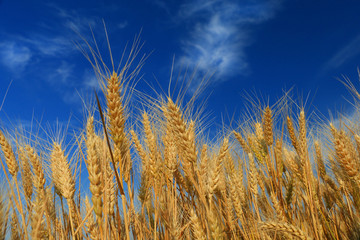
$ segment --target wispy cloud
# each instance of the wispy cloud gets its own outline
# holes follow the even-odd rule
[[[91,90],[92,91],[93,89],[100,90],[100,83],[95,74],[94,71],[90,70],[85,70],[85,71],[83,75],[83,84],[87,90]]]
[[[360,35],[356,37],[338,51],[330,58],[330,60],[325,63],[321,71],[323,73],[324,73],[332,69],[334,69],[338,68],[346,62],[352,58],[360,54]]]
[[[123,29],[127,27],[128,26],[128,22],[126,21],[124,21],[119,23],[118,22],[117,26],[119,29]]]
[[[53,84],[59,84],[58,87],[59,85],[63,86],[66,84],[68,87],[74,84],[71,83],[71,78],[73,75],[73,70],[74,66],[63,60],[59,66],[55,69],[54,69],[52,74],[49,75],[48,81],[49,81]]]
[[[12,35],[0,34],[3,41],[0,40],[0,63],[7,67],[15,73],[19,74],[20,70],[24,70],[29,61],[33,60],[37,62],[41,62],[50,59],[54,61],[67,56],[77,51],[75,46],[69,37],[68,39],[65,34],[59,33],[54,35],[45,31],[39,31],[41,30],[19,35]]]
[[[59,94],[66,103],[75,102],[75,88],[79,86],[80,81],[78,81],[79,74],[74,71],[76,64],[72,62],[76,53],[81,54],[76,48],[72,41],[75,35],[70,27],[75,27],[79,29],[85,28],[85,20],[79,16],[75,18],[72,24],[70,15],[63,11],[63,15],[54,13],[54,19],[60,23],[52,29],[46,25],[52,23],[43,23],[39,28],[35,28],[28,32],[23,32],[22,34],[12,35],[4,33],[0,33],[3,43],[0,39],[0,65],[4,65],[12,72],[12,76],[19,78],[23,76],[40,79],[45,85],[50,86]]]
[[[68,91],[69,87],[74,87],[74,83],[75,79],[73,70],[75,66],[70,63],[75,54],[81,54],[76,47],[72,40],[77,40],[73,31],[78,31],[81,35],[86,29],[89,33],[89,27],[95,25],[95,19],[86,15],[85,16],[76,11],[63,9],[54,5],[47,5],[50,11],[52,11],[54,17],[47,22],[41,22],[38,28],[34,28],[27,32],[25,31],[20,34],[14,34],[0,33],[0,64],[6,67],[12,72],[13,76],[20,77],[28,74],[39,78],[54,86],[60,91]],[[31,64],[31,69],[26,67]],[[124,28],[126,23],[122,23]],[[99,19],[98,23],[102,23]]]
[[[3,42],[0,42],[0,59],[1,63],[11,70],[13,71],[20,72],[24,69],[29,62],[32,56],[31,50],[28,47],[20,45],[13,41],[7,41]]]
[[[31,63],[40,63],[46,61],[47,63],[50,58],[52,62],[53,61],[60,61],[61,58],[68,56],[76,51],[77,51],[75,47],[70,40],[64,37],[47,35],[43,34],[34,33],[29,36],[3,36],[6,40],[2,42],[0,40],[0,64],[4,65],[11,71],[18,76],[26,71],[27,65]]]
[[[180,58],[179,63],[188,66],[197,66],[199,73],[205,73],[215,71],[213,81],[224,81],[226,77],[238,74],[245,74],[249,72],[249,67],[245,50],[252,42],[250,27],[255,24],[259,24],[272,18],[280,6],[281,1],[276,0],[272,1],[249,1],[215,0],[197,0],[183,4],[178,12],[177,21],[187,24],[191,29],[187,37],[182,40],[182,44],[183,54]]]
[[[0,35],[3,40],[0,44],[1,63],[13,70],[19,67],[24,67],[32,57],[38,61],[51,57],[51,59],[64,57],[76,51],[78,51],[72,41],[74,38],[73,30],[78,31],[82,31],[89,28],[95,22],[91,18],[83,17],[79,14],[75,12],[70,12],[53,5],[49,5],[50,9],[54,9],[54,18],[60,25],[54,26],[52,22],[46,23],[41,23],[39,28],[33,29],[26,33],[24,30],[23,34],[13,35],[2,33]],[[72,37],[68,36],[72,33]]]
[[[64,27],[72,30],[77,32],[78,33],[82,33],[89,30],[89,26],[93,28],[98,25],[99,21],[99,19],[93,16],[87,11],[86,14],[82,12],[81,11],[80,9],[74,10],[76,9],[65,9],[54,3],[50,3],[46,5],[55,12],[53,13],[56,14],[60,21],[63,26]]]
[[[17,37],[18,40],[27,45],[39,54],[44,56],[48,56],[52,57],[57,56],[63,56],[73,51],[75,48],[70,39],[63,36],[56,36],[34,33],[29,37]]]

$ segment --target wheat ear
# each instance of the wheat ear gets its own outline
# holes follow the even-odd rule
[[[326,170],[323,157],[322,155],[321,148],[319,143],[320,142],[316,140],[314,143],[315,149],[316,162],[317,162],[318,173],[323,180],[325,179],[326,174]]]
[[[21,228],[19,228],[18,219],[16,215],[16,213],[14,209],[12,213],[11,224],[11,239],[14,240],[20,240],[20,238],[19,229],[21,232]]]
[[[273,127],[272,112],[269,106],[267,106],[264,112],[263,121],[263,128],[265,139],[266,142],[269,146],[273,144]]]
[[[91,212],[90,215],[87,219],[86,224],[87,229],[90,234],[90,238],[93,240],[100,240],[100,236],[97,225],[96,224],[94,220],[93,215]],[[91,206],[87,195],[85,198],[85,201],[86,213],[89,214],[88,212],[91,210]]]
[[[234,131],[233,133],[235,136],[237,140],[240,144],[242,148],[247,154],[250,153],[250,148],[246,142],[245,140],[240,133]]]
[[[102,218],[102,201],[101,197],[102,193],[102,177],[100,163],[96,150],[95,141],[95,133],[93,127],[93,117],[89,117],[87,123],[87,128],[86,126],[87,132],[86,140],[87,154],[87,167],[89,175],[90,186],[90,190],[92,194],[92,200],[94,207],[94,211],[99,220]]]
[[[106,98],[108,111],[109,123],[109,132],[114,143],[116,151],[115,152],[115,162],[120,162],[120,175],[124,174],[122,171],[124,166],[127,166],[127,161],[129,161],[127,152],[128,152],[129,145],[125,131],[125,109],[123,104],[123,100],[121,95],[122,79],[123,76],[122,73],[119,75],[115,71],[110,77],[106,79],[107,84],[106,93]]]
[[[308,237],[302,230],[295,226],[287,223],[268,222],[265,222],[260,224],[260,229],[268,230],[273,231],[277,231],[290,234],[294,237],[296,237],[302,240],[308,240],[312,239]]]
[[[18,152],[19,160],[21,164],[21,174],[23,187],[26,198],[29,204],[33,191],[33,178],[31,172],[31,168],[28,157],[26,155],[25,150],[23,147],[19,147]]]
[[[354,158],[352,155],[352,151],[350,150],[351,144],[349,146],[349,142],[348,138],[343,130],[342,129],[339,133],[333,135],[335,148],[336,152],[336,158],[340,164],[345,173],[351,178],[355,179],[359,183],[360,181],[359,170]]]
[[[0,144],[2,148],[2,150],[4,154],[5,159],[8,169],[9,173],[14,177],[18,171],[18,164],[15,157],[14,153],[8,141],[5,137],[2,131],[0,129]]]
[[[297,150],[298,148],[298,140],[296,136],[295,131],[292,120],[291,120],[289,116],[287,118],[287,126],[289,134],[290,139],[294,148]]]
[[[191,209],[190,219],[192,226],[193,233],[194,235],[194,239],[199,240],[205,240],[207,239],[204,231],[200,221],[198,217],[193,209]]]
[[[34,149],[30,145],[26,145],[25,149],[32,165],[34,174],[35,176],[34,183],[34,187],[35,187],[38,194],[42,192],[44,189],[45,181],[45,176],[43,170],[42,165],[37,154]]]
[[[57,178],[57,183],[62,195],[63,196],[68,200],[73,199],[75,191],[75,181],[70,169],[69,163],[67,160],[67,155],[66,157],[63,149],[62,151],[61,145],[55,142],[54,141],[53,148],[51,153],[51,157],[52,167],[53,176]]]

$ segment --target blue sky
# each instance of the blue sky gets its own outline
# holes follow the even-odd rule
[[[147,92],[152,91],[150,85],[159,91],[168,87],[173,58],[175,73],[183,66],[193,69],[197,66],[197,72],[190,88],[195,88],[202,76],[210,72],[215,72],[204,92],[204,96],[210,95],[206,109],[218,123],[223,116],[240,114],[244,108],[244,94],[254,92],[273,103],[282,96],[283,90],[295,87],[295,95],[305,98],[310,91],[310,100],[325,116],[328,110],[349,106],[342,96],[348,96],[346,89],[336,78],[346,75],[357,84],[358,79],[357,72],[360,62],[360,2],[353,0],[336,1],[328,0],[271,0],[267,1],[253,0],[197,0],[177,1],[173,0],[113,1],[109,0],[97,1],[36,1],[0,0],[0,99],[4,96],[9,83],[13,81],[0,114],[2,122],[8,118],[25,124],[31,121],[33,115],[44,122],[52,123],[57,119],[61,122],[66,122],[71,114],[74,123],[82,121],[83,113],[79,94],[92,97],[96,82],[91,66],[72,42],[80,40],[74,30],[91,40],[89,25],[93,29],[100,48],[108,62],[106,42],[102,18],[106,23],[115,61],[119,60],[125,45],[142,29],[141,38],[145,43],[141,53],[146,54],[152,52],[141,71],[142,78],[137,85],[137,90]]]

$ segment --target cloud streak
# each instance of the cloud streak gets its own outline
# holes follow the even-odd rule
[[[99,19],[82,14],[80,12],[73,10],[67,10],[59,7],[55,5],[50,5],[50,7],[54,8],[56,11],[58,16],[61,20],[62,23],[64,27],[72,30],[80,34],[81,34],[89,30],[90,27],[94,28],[98,25]]]
[[[18,73],[26,68],[30,60],[43,61],[51,57],[52,61],[55,58],[59,59],[77,51],[75,46],[71,40],[74,40],[70,37],[66,37],[69,35],[69,31],[78,31],[79,33],[85,29],[89,29],[89,26],[95,25],[95,20],[81,15],[74,11],[70,12],[53,5],[47,7],[57,10],[54,14],[55,18],[60,23],[60,27],[58,27],[56,32],[53,31],[52,23],[42,23],[42,29],[37,29],[36,31],[32,31],[26,34],[16,35],[11,35],[4,33],[0,34],[2,41],[0,39],[0,63],[2,64],[12,71]]]
[[[32,36],[27,38],[23,37],[18,38],[19,40],[25,44],[28,44],[30,48],[31,48],[40,55],[52,57],[61,55],[62,56],[67,54],[74,50],[75,48],[72,43],[68,38],[57,36],[49,36],[41,34],[32,34]]]
[[[323,67],[321,72],[324,73],[332,69],[334,69],[338,68],[344,64],[346,62],[352,58],[360,54],[360,35],[356,37],[337,52],[325,63]]]
[[[203,0],[197,0],[182,5],[178,13],[177,20],[178,22],[187,24],[191,29],[188,36],[182,40],[182,46],[183,54],[180,58],[179,63],[186,66],[196,66],[200,74],[215,71],[213,81],[224,81],[228,77],[237,74],[245,74],[249,73],[249,67],[245,50],[251,43],[252,39],[251,32],[249,29],[252,25],[262,23],[272,18],[280,6],[280,1],[248,1],[214,0],[209,1]]]

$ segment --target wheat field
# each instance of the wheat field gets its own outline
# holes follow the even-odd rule
[[[233,129],[223,127],[215,140],[206,138],[201,119],[185,101],[167,96],[152,100],[148,99],[135,122],[130,121],[129,80],[136,75],[141,67],[129,68],[138,52],[134,50],[120,69],[109,70],[94,51],[84,55],[90,60],[102,85],[102,91],[96,94],[96,103],[87,108],[83,127],[71,145],[56,136],[45,142],[26,135],[19,129],[1,129],[0,134],[2,178],[0,196],[0,239],[243,239],[360,239],[360,125],[355,118],[335,123],[313,124],[302,107],[289,107],[287,97],[272,105],[258,105],[252,116],[240,123]],[[356,96],[360,96],[350,82],[346,84]]]

